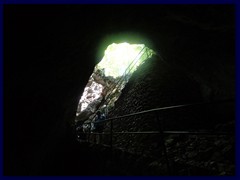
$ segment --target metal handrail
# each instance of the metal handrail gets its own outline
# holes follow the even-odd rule
[[[102,123],[107,122],[113,120],[119,119],[127,117],[129,117],[137,115],[145,114],[153,112],[158,112],[158,111],[174,109],[188,107],[201,105],[214,104],[225,103],[230,102],[235,100],[233,99],[226,99],[224,100],[215,101],[209,102],[202,102],[186,104],[179,105],[169,106],[158,108],[151,109],[138,112],[125,115],[111,118],[106,119],[101,121],[95,122],[93,123]]]
[[[162,131],[164,132],[156,131],[141,131],[131,132],[127,131],[121,132],[117,132],[113,131],[113,134],[181,134],[198,135],[234,135],[234,133],[224,132],[218,132],[206,131],[200,132],[202,131]],[[105,132],[99,133],[95,132],[91,132],[91,134],[98,135],[102,134],[103,135],[109,135],[111,134],[110,130],[109,132]],[[78,134],[87,134],[83,132],[81,133]]]
[[[164,131],[160,123],[160,121],[159,124],[160,131],[152,131],[132,132],[114,132],[113,129],[113,120],[119,120],[119,119],[133,116],[137,115],[141,115],[149,113],[155,112],[157,117],[159,121],[159,116],[158,112],[160,111],[167,110],[182,108],[190,107],[193,106],[213,104],[225,103],[234,101],[234,99],[224,99],[226,100],[222,100],[210,102],[202,102],[187,104],[171,106],[159,108],[152,109],[126,115],[116,117],[107,119],[102,121],[94,122],[95,123],[105,123],[110,121],[110,132],[96,133],[97,132],[91,133],[91,134],[98,135],[110,135],[110,145],[106,145],[110,148],[112,153],[113,145],[113,134],[159,134],[160,139],[159,139],[161,144],[163,148],[163,153],[165,157],[168,171],[168,174],[171,174],[171,167],[170,167],[168,155],[164,137],[165,134],[174,134],[199,135],[208,135],[206,136],[213,135],[234,135],[234,133],[222,132],[202,131]],[[90,132],[89,130],[88,135],[90,135]]]
[[[213,132],[209,131],[203,132],[191,131],[193,132],[189,131],[162,131],[164,132],[156,131],[142,131],[138,132],[112,132],[115,134],[162,134],[160,133],[167,134],[184,134],[199,135],[231,135],[234,133],[220,132]],[[106,134],[105,132],[104,134]]]
[[[136,60],[138,56],[142,53],[145,48],[146,50],[146,46],[144,46],[141,50],[129,65],[126,69],[124,73],[124,75],[126,75],[126,73],[128,74],[137,62]],[[107,106],[110,101],[108,101],[110,96],[112,95],[114,89],[114,85],[111,85],[109,89],[111,90],[109,94],[108,94],[106,98],[105,96],[105,101],[100,103],[100,105],[97,109],[96,111],[98,111],[101,106],[101,104],[107,103],[106,104]],[[117,89],[120,86],[123,81],[125,77],[125,76],[122,76],[117,82],[115,86]],[[95,119],[96,115],[96,113],[92,118],[92,120]],[[132,65],[133,63],[133,67]]]

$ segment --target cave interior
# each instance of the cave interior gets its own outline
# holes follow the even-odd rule
[[[235,98],[235,12],[234,5],[160,5],[82,5],[4,5],[4,175],[11,175],[160,175],[164,175],[166,167],[162,161],[144,159],[137,157],[137,149],[130,155],[124,155],[116,149],[117,158],[109,163],[106,159],[111,159],[108,150],[98,145],[82,145],[77,142],[72,124],[75,120],[79,102],[90,77],[94,71],[95,67],[101,60],[107,47],[113,43],[143,44],[156,53],[139,67],[131,76],[122,92],[114,102],[115,106],[109,116],[114,117],[150,109],[189,103],[218,101]],[[174,154],[173,142],[186,146],[185,142],[199,145],[191,146],[197,148],[205,147],[200,157],[197,153],[198,149],[188,152],[187,156],[194,167],[200,165],[196,163],[196,158],[204,159],[205,166],[213,169],[199,168],[181,169],[179,164],[169,164],[178,170],[174,175],[233,175],[235,166],[234,137],[211,140],[214,145],[212,149],[207,149],[208,143],[203,137],[190,137],[174,136],[167,139],[169,157]],[[234,102],[223,106],[207,107],[174,112],[162,112],[162,118],[166,120],[166,127],[170,130],[203,129],[207,127],[234,132],[235,113]],[[154,150],[158,145],[154,142],[156,137],[133,137],[137,143],[129,141],[125,142],[130,136],[119,136],[115,142],[121,149],[127,145],[131,150],[131,145],[142,146],[146,145]],[[156,127],[150,118],[145,117],[137,121],[128,118],[125,123],[117,123],[115,128],[122,132],[131,126],[135,127],[134,131]],[[120,161],[124,156],[129,157],[127,165]],[[148,169],[141,171],[140,164],[148,164]],[[199,123],[194,119],[205,119]],[[102,152],[94,156],[95,151]],[[124,169],[120,170],[124,165],[129,171]],[[114,169],[114,164],[118,164]],[[216,152],[221,150],[225,152]]]

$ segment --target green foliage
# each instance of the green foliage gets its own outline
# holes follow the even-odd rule
[[[105,76],[111,76],[115,78],[121,76],[125,74],[133,73],[137,68],[140,65],[147,59],[151,57],[153,53],[153,51],[148,48],[143,44],[134,44],[122,43],[118,44],[112,43],[114,44],[109,45],[107,49],[105,50],[105,54],[103,58],[99,64],[97,66],[98,69],[103,69],[105,74]]]

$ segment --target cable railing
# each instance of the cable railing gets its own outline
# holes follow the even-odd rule
[[[113,151],[113,136],[116,134],[147,134],[158,134],[159,136],[159,141],[163,149],[162,151],[166,161],[168,171],[170,174],[170,166],[168,156],[164,135],[169,134],[167,135],[176,134],[178,135],[183,134],[187,135],[208,136],[233,136],[235,132],[229,132],[207,131],[186,131],[188,130],[182,131],[169,131],[165,130],[161,121],[162,121],[159,116],[159,112],[173,110],[179,109],[183,109],[189,107],[199,107],[207,105],[214,105],[226,103],[233,103],[235,99],[225,99],[227,100],[222,100],[210,102],[202,102],[196,103],[186,104],[171,106],[164,107],[152,109],[120,116],[115,117],[100,121],[93,123],[96,124],[101,123],[106,124],[106,123],[110,124],[110,128],[109,132],[92,132],[89,130],[86,134],[88,135],[87,142],[91,142],[89,137],[92,135],[95,136],[100,135],[98,136],[106,135],[110,136],[110,141],[108,145],[104,144],[105,146],[109,146]],[[122,132],[114,131],[113,128],[114,122],[119,120],[123,120],[129,117],[136,116],[141,116],[147,114],[151,114],[149,113],[154,113],[158,123],[158,127],[160,129],[157,131],[140,131],[134,132],[126,131]]]
[[[118,89],[122,84],[126,78],[127,75],[131,72],[132,68],[136,65],[138,58],[138,57],[141,53],[146,47],[143,47],[141,50],[129,65],[126,69],[123,76],[120,78],[118,82],[117,82],[115,87],[113,86],[109,89],[111,90],[110,92],[106,98],[104,99],[106,99],[104,103],[106,103],[107,106],[110,101],[108,103],[109,98],[112,94],[114,89]]]
[[[110,91],[107,96],[104,101],[102,101],[96,111],[98,111],[99,110],[101,106],[105,104],[106,106],[107,107],[111,100],[109,97],[114,93],[114,89],[118,89],[126,79],[126,76],[130,74],[131,71],[135,66],[139,59],[139,55],[141,57],[142,55],[147,52],[147,48],[146,47],[145,45],[141,50],[129,65],[126,69],[123,74],[124,74],[116,83],[115,85],[113,84],[109,87]],[[91,121],[95,119],[96,115],[96,113],[92,118],[92,120]],[[147,57],[149,58],[149,54],[147,53]],[[145,52],[144,51],[145,49]]]
[[[178,109],[188,107],[196,106],[200,106],[214,104],[225,103],[229,102],[233,102],[235,100],[233,99],[226,99],[228,100],[223,100],[208,102],[203,102],[193,103],[178,105],[164,107],[152,109],[146,110],[139,112],[129,114],[115,117],[106,119],[107,120],[103,120],[99,122],[94,122],[97,123],[102,123],[110,121],[119,119],[132,116],[137,115],[145,114],[153,112],[168,110],[173,109]]]

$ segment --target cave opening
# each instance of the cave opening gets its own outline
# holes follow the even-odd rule
[[[82,122],[79,124],[83,124],[84,122],[89,123],[93,121],[95,115],[98,110],[107,115],[114,108],[114,104],[120,96],[123,89],[129,80],[132,75],[146,60],[150,59],[155,52],[143,44],[130,44],[126,42],[121,43],[113,43],[108,46],[105,51],[102,59],[95,67],[93,72],[89,78],[88,82],[84,89],[84,91],[79,101],[76,114],[75,123]]]

